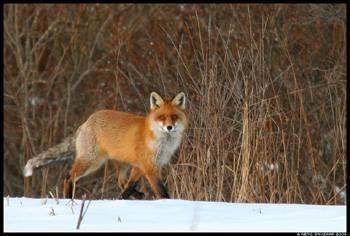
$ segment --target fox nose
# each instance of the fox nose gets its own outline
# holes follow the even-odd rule
[[[172,131],[173,127],[172,125],[169,125],[166,127],[168,131]]]

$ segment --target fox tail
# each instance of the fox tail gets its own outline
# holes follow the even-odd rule
[[[23,173],[25,177],[30,176],[33,174],[33,170],[53,163],[58,162],[75,159],[74,158],[75,154],[75,145],[76,135],[73,135],[66,138],[60,143],[55,146],[54,146],[32,158],[28,160],[24,168]]]

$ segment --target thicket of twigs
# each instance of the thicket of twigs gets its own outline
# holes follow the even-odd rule
[[[172,197],[181,199],[239,202],[269,202],[327,204],[344,204],[346,188],[346,26],[345,5],[328,4],[280,5],[243,4],[225,5],[136,5],[128,4],[114,5],[90,4],[51,5],[43,4],[22,5],[6,4],[4,10],[4,195],[41,197],[57,190],[62,194],[63,179],[67,174],[71,163],[58,164],[36,171],[32,178],[23,178],[22,169],[28,159],[54,145],[70,134],[95,111],[106,108],[144,114],[148,111],[150,91],[156,91],[168,98],[181,91],[185,92],[188,98],[189,128],[172,164],[163,170],[163,176]],[[112,163],[107,163],[103,168],[79,182],[78,196],[85,192],[92,198],[113,198],[120,195]]]

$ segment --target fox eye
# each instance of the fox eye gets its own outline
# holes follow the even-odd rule
[[[178,115],[174,114],[170,116],[172,117],[171,118],[173,121],[178,119]]]
[[[165,120],[165,116],[164,115],[160,115],[156,118],[159,120],[163,120],[161,121]]]

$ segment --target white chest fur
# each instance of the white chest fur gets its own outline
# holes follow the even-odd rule
[[[181,141],[181,134],[177,133],[171,134],[164,133],[160,135],[157,135],[156,139],[151,142],[150,141],[150,145],[155,152],[154,160],[157,165],[159,166],[163,166],[169,162],[172,156],[178,147]]]

